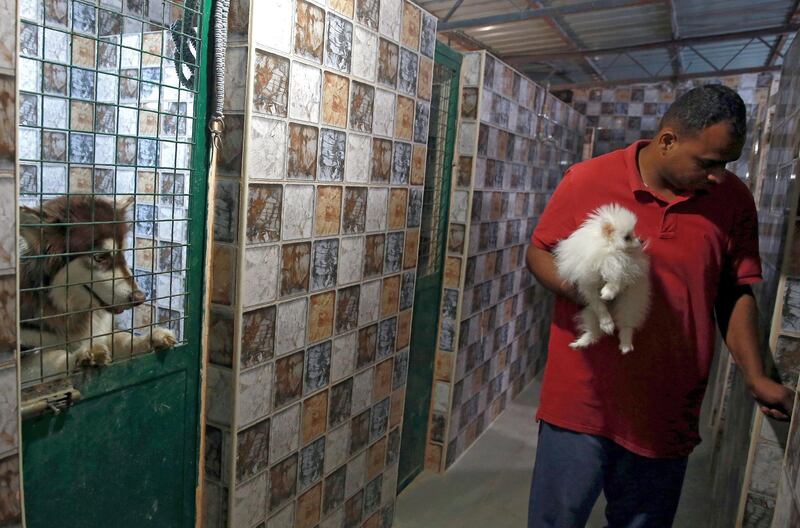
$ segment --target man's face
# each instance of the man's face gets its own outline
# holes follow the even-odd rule
[[[661,131],[657,139],[663,160],[659,173],[666,183],[678,191],[693,191],[706,188],[721,182],[724,177],[726,164],[737,160],[741,154],[744,138],[736,138],[733,134],[729,122],[721,122],[708,127],[693,136],[678,132],[668,127]]]

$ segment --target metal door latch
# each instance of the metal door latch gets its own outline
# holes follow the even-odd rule
[[[23,389],[22,395],[21,418],[25,419],[49,413],[56,415],[73,406],[75,402],[81,399],[81,392],[67,382],[62,381],[43,384],[38,385],[29,389]]]

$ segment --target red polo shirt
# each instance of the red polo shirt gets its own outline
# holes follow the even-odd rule
[[[573,350],[567,345],[577,337],[574,319],[579,307],[563,298],[556,299],[538,418],[566,429],[603,436],[642,456],[662,458],[687,456],[700,441],[698,421],[714,349],[715,337],[714,302],[721,288],[749,284],[762,280],[758,250],[756,206],[748,189],[733,173],[727,173],[722,183],[688,197],[680,197],[668,203],[645,187],[638,170],[637,153],[648,142],[642,141],[625,148],[573,166],[567,172],[544,211],[531,239],[535,246],[548,251],[574,231],[595,208],[613,201],[633,211],[638,216],[637,233],[648,240],[651,260],[652,306],[647,322],[634,336],[634,351],[626,355],[619,353],[617,335],[607,337],[586,350]]]

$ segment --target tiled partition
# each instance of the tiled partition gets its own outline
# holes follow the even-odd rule
[[[439,471],[449,466],[469,447],[543,365],[548,335],[551,299],[525,268],[525,251],[536,222],[567,167],[580,160],[585,123],[582,115],[488,53],[477,52],[464,55],[456,163],[453,175],[447,249],[426,458],[426,468]]]
[[[17,35],[17,20],[16,2],[12,0],[0,0],[0,527],[21,526],[21,516],[18,403],[19,399],[16,321],[17,290],[16,195],[17,114],[16,59]]]
[[[206,527],[388,527],[392,523],[413,302],[437,20],[410,2],[399,0],[235,0],[231,8],[226,103],[228,129],[218,171],[211,327],[212,346],[208,379],[204,508]]]

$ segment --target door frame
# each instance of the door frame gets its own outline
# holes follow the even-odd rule
[[[420,282],[428,280],[429,284],[434,283],[437,288],[436,300],[434,304],[434,320],[426,319],[423,324],[418,318],[420,307],[415,294],[415,306],[412,324],[411,347],[409,354],[409,360],[402,432],[401,438],[412,433],[423,438],[420,446],[411,453],[403,452],[401,440],[400,462],[402,467],[403,455],[412,456],[417,464],[406,476],[400,475],[397,486],[398,494],[414,480],[424,469],[427,438],[430,427],[430,408],[434,379],[434,365],[439,336],[439,321],[449,220],[449,210],[452,187],[452,173],[455,166],[455,149],[459,108],[462,55],[437,40],[434,62],[442,64],[456,72],[450,88],[450,94],[448,102],[447,119],[439,212],[437,220],[441,236],[438,242],[438,263],[436,272],[421,279],[417,277],[416,288],[420,288]],[[429,357],[414,356],[414,320],[429,328],[433,324],[433,341],[429,348],[431,353]],[[408,413],[409,403],[412,397],[416,397],[420,392],[424,394],[422,414],[411,422],[412,418]],[[416,372],[423,380],[418,387],[413,387],[412,372]]]

